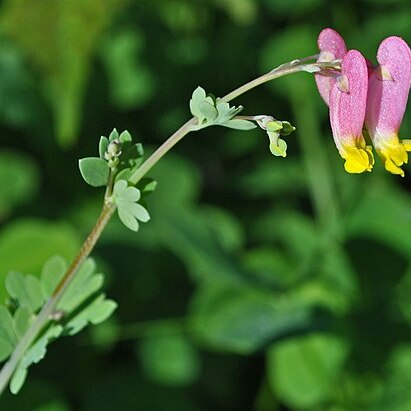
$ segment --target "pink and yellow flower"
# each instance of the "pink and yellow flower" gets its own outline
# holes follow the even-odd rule
[[[369,79],[367,108],[365,122],[366,128],[376,150],[383,162],[386,170],[394,174],[404,176],[404,172],[400,167],[409,161],[407,151],[411,151],[411,140],[399,140],[398,133],[406,107],[411,83],[411,52],[406,42],[398,37],[389,37],[380,44],[377,55],[378,67],[372,70]]]
[[[399,140],[398,133],[405,110],[411,83],[411,51],[405,41],[398,37],[389,37],[381,43],[377,55],[379,65],[376,69],[356,50],[347,51],[344,41],[338,33],[328,28],[321,32],[318,39],[318,44],[320,51],[318,62],[329,62],[342,59],[341,73],[316,74],[316,80],[319,91],[325,102],[329,105],[331,125],[335,142],[340,154],[345,161],[345,170],[351,173],[360,173],[371,170],[374,163],[371,147],[366,144],[362,131],[364,124],[372,142],[386,169],[393,174],[405,175],[400,167],[408,161],[407,151],[411,151],[411,140]]]
[[[347,48],[343,39],[336,31],[330,28],[326,28],[319,34],[317,43],[320,51],[318,62],[331,62],[337,60],[341,60],[347,52]],[[330,74],[329,76],[318,74],[315,75],[316,83],[321,96],[327,105],[329,104],[329,94],[332,86],[335,82],[334,76]]]
[[[371,147],[367,146],[362,132],[366,110],[367,96],[368,74],[367,64],[364,58],[358,50],[350,50],[344,55],[341,65],[341,74],[337,76],[329,94],[329,109],[330,119],[334,140],[341,156],[345,161],[344,167],[347,172],[352,173],[361,173],[365,171],[371,171],[374,161]]]

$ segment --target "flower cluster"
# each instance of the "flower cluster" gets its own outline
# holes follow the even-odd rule
[[[382,40],[377,53],[378,66],[374,67],[358,50],[348,50],[342,37],[334,29],[326,28],[319,34],[318,43],[320,51],[318,62],[330,62],[341,59],[341,71],[316,74],[316,80],[319,91],[323,99],[329,107],[330,121],[335,142],[341,156],[345,160],[344,169],[350,173],[361,173],[372,169],[374,161],[371,145],[367,145],[366,140],[370,139],[385,167],[391,173],[404,176],[404,172],[400,167],[408,161],[407,151],[411,151],[411,140],[399,140],[398,133],[405,110],[411,83],[411,51],[404,39],[394,36]]]

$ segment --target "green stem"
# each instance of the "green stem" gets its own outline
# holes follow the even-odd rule
[[[115,210],[114,204],[106,202],[98,219],[95,225],[84,242],[80,250],[56,288],[53,294],[40,311],[35,320],[15,348],[9,359],[0,371],[0,394],[3,392],[24,354],[34,341],[45,326],[50,320],[50,317],[68,285],[74,277],[80,267],[91,252],[105,227]]]
[[[260,85],[275,79],[291,74],[307,70],[315,67],[319,69],[333,67],[328,63],[306,63],[316,59],[318,55],[314,55],[300,60],[296,60],[289,63],[284,64],[273,70],[241,86],[223,97],[222,100],[228,102],[250,90]],[[136,184],[172,147],[191,131],[193,131],[197,122],[196,118],[191,118],[167,140],[141,165],[129,179],[132,184]]]
[[[145,162],[141,165],[129,179],[129,183],[130,182],[135,185],[166,153],[186,135],[192,130],[192,126],[196,125],[196,118],[191,118],[162,144]]]
[[[24,354],[48,323],[51,315],[55,309],[58,302],[66,289],[85,260],[89,255],[93,249],[101,234],[116,208],[114,204],[108,200],[113,180],[111,174],[109,187],[106,192],[105,203],[101,213],[95,225],[86,239],[77,255],[70,266],[51,297],[41,309],[36,319],[19,342],[8,360],[0,371],[0,394],[3,392]],[[239,87],[222,98],[227,102],[260,85],[267,82],[286,75],[302,71],[309,71],[313,68],[328,68],[330,65],[326,63],[304,63],[314,60],[318,56],[311,56],[301,60],[296,60],[282,65],[266,74],[255,79]],[[179,129],[164,142],[136,171],[129,180],[133,184],[137,183],[169,150],[195,127],[197,122],[196,118],[191,118]]]
[[[283,76],[303,71],[309,66],[315,66],[321,69],[322,63],[315,63],[303,64],[309,61],[315,60],[319,56],[315,55],[300,60],[296,60],[282,65],[271,71],[241,86],[235,90],[224,96],[222,99],[223,100],[228,102],[250,90],[260,85]]]

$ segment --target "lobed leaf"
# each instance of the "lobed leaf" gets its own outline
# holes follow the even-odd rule
[[[59,319],[60,323],[56,324],[50,321],[46,327],[44,332],[26,351],[15,371],[10,383],[10,391],[15,394],[20,390],[26,378],[28,367],[44,358],[47,350],[47,345],[53,340],[57,338],[65,331],[70,335],[76,334],[89,324],[97,324],[109,317],[117,306],[115,302],[106,299],[104,294],[98,295],[78,312],[81,305],[101,288],[103,281],[103,274],[95,274],[95,262],[88,258],[83,264],[57,305],[56,311],[62,310],[65,315]],[[17,306],[13,318],[6,307],[0,305],[0,360],[4,360],[9,356],[20,339],[26,332],[35,317],[33,313],[37,311],[46,299],[50,297],[61,278],[64,274],[67,266],[65,260],[58,256],[54,256],[45,263],[41,273],[40,280],[30,275],[26,275],[16,272],[10,272],[7,277],[6,287]]]
[[[5,283],[6,288],[11,297],[17,300],[20,306],[26,307],[33,313],[37,311],[42,306],[44,299],[40,283],[38,279],[31,275],[24,275],[18,272],[10,271],[7,276]]]
[[[10,389],[13,394],[17,394],[21,388],[25,381],[27,374],[27,368],[31,365],[38,362],[43,359],[47,351],[47,347],[48,343],[57,338],[62,334],[63,328],[61,325],[53,325],[47,330],[45,334],[38,339],[26,352],[22,358],[10,382]]]
[[[9,312],[6,307],[1,305],[0,308],[0,361],[2,361],[8,357],[12,351],[14,347],[17,342],[17,337],[14,328],[13,324],[13,320]]]
[[[137,203],[140,198],[140,191],[135,187],[128,186],[126,180],[120,180],[115,183],[113,193],[113,198],[118,210],[118,214],[120,219],[126,227],[133,231],[137,231],[139,227],[138,221],[147,222],[150,218],[150,217],[147,211],[142,205]]]
[[[113,312],[116,309],[117,305],[114,301],[106,299],[104,294],[101,294],[90,304],[72,319],[68,322],[66,326],[70,335],[76,334],[89,324],[98,324],[106,320]]]
[[[94,274],[95,266],[95,261],[89,258],[83,264],[76,275],[74,279],[70,284],[57,305],[57,309],[61,310],[66,313],[69,313],[76,309],[79,305],[94,293],[100,289],[103,283],[103,274]]]
[[[58,256],[53,256],[45,263],[41,272],[40,279],[42,289],[44,297],[47,298],[52,295],[59,282],[63,276],[67,268],[67,263],[62,257]]]
[[[33,318],[32,313],[27,307],[19,306],[14,314],[13,321],[14,329],[19,340],[21,338],[27,330]]]

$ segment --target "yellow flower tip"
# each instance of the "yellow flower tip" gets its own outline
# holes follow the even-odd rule
[[[347,172],[357,174],[362,173],[366,171],[371,172],[374,162],[374,158],[370,146],[367,146],[363,148],[355,147],[345,147],[342,156],[345,161],[344,167]]]
[[[403,165],[408,163],[408,156],[407,152],[411,150],[411,140],[402,140],[401,143],[398,139],[393,141],[392,140],[389,144],[385,144],[383,148],[377,149],[377,151],[382,160],[384,164],[385,169],[391,173],[397,175],[404,177],[404,171],[400,167]]]
[[[401,175],[399,176],[404,177],[405,175],[404,171],[401,168],[394,164],[394,162],[390,159],[392,158],[386,158],[384,163],[385,169],[391,173],[397,175]]]
[[[402,144],[407,152],[410,152],[411,150],[411,140],[407,139],[405,139],[401,141]]]

